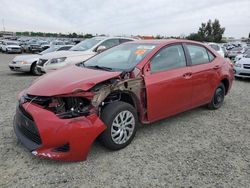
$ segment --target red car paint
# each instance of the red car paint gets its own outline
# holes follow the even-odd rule
[[[225,80],[228,84],[227,93],[232,86],[233,76],[233,71],[232,66],[229,61],[223,58],[215,51],[211,48],[200,43],[186,40],[159,40],[153,41],[150,40],[146,41],[137,41],[131,43],[146,43],[155,44],[156,46],[137,66],[136,72],[130,75],[139,75],[144,81],[145,86],[139,95],[141,95],[141,102],[138,98],[139,110],[141,123],[147,123],[156,121],[193,108],[209,103],[212,98],[216,88],[221,81]],[[92,111],[89,115],[68,119],[61,119],[53,113],[30,101],[19,104],[32,116],[42,140],[42,145],[32,151],[33,154],[40,157],[59,160],[72,161],[86,160],[91,145],[96,138],[105,130],[106,126],[99,118],[98,109]],[[26,90],[19,95],[19,98],[25,94],[36,96],[46,96],[50,97],[57,96],[81,96],[93,100],[95,92],[89,90],[98,84],[110,79],[120,79],[121,72],[112,72],[82,68],[73,65],[48,74],[39,78]],[[161,48],[172,44],[196,44],[207,48],[216,57],[212,62],[205,64],[191,66],[160,72],[153,74],[150,73],[150,60]],[[66,152],[55,152],[54,149],[69,143],[70,149]],[[146,110],[142,108],[146,106]]]
[[[89,69],[84,69],[74,66],[70,66],[54,71],[41,77],[41,78],[37,80],[28,88],[26,92],[32,95],[45,96],[52,96],[65,94],[72,93],[73,90],[80,89],[86,91],[102,81],[108,80],[108,79],[119,76],[121,72],[111,72]]]

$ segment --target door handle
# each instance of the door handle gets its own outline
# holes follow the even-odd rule
[[[186,79],[188,79],[192,77],[192,73],[190,72],[183,74],[183,77]]]
[[[212,68],[215,70],[216,70],[220,68],[220,67],[221,66],[217,65]]]

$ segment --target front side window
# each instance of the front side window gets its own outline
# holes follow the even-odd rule
[[[117,45],[119,45],[119,39],[109,39],[105,41],[101,44],[99,45],[101,46],[105,46],[106,48],[107,49]]]
[[[196,65],[203,64],[211,62],[210,61],[207,51],[204,47],[196,45],[188,45],[190,44],[186,45],[187,48],[189,52],[191,59],[192,65]]]
[[[151,71],[152,73],[157,72],[175,69],[178,68],[187,66],[186,65],[186,61],[184,51],[182,45],[172,45],[161,50],[154,56],[150,63],[151,63],[150,68],[151,66]]]
[[[64,46],[60,48],[56,51],[59,51],[68,50],[73,47],[71,46]]]
[[[74,46],[69,50],[74,51],[84,51],[88,50],[93,47],[102,40],[97,38],[92,38],[90,39],[86,39],[83,41]]]
[[[121,44],[126,42],[130,42],[134,40],[128,39],[119,39],[120,43]]]

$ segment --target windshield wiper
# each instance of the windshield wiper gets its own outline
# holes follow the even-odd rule
[[[91,66],[87,66],[83,64],[84,67],[88,68],[99,69],[107,71],[112,71],[112,68],[101,66],[97,65]]]

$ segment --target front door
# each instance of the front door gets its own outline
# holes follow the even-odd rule
[[[192,76],[190,68],[187,65],[183,47],[180,43],[175,45],[167,46],[158,51],[154,57],[150,61],[150,73],[146,73],[144,78],[146,86],[147,100],[147,111],[148,119],[150,122],[158,120],[175,114],[186,110],[191,107],[192,87]]]

